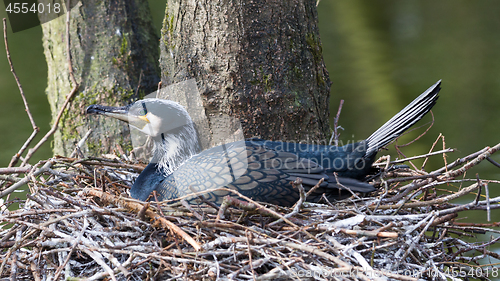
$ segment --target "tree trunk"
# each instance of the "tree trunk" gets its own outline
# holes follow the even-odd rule
[[[266,139],[309,142],[320,141],[324,143],[330,134],[329,119],[329,91],[331,83],[323,59],[317,21],[316,0],[273,1],[251,0],[215,1],[176,0],[168,2],[166,10],[160,43],[160,66],[163,86],[193,78],[196,80],[209,126],[198,133],[205,136],[204,146],[217,144],[227,139],[230,132],[224,129],[231,117],[241,122],[245,138],[256,136]],[[171,93],[168,98],[182,102],[185,98],[182,93]]]
[[[158,56],[158,38],[154,31],[147,0],[129,0],[125,1],[111,0],[100,1],[94,0],[85,0],[71,10],[70,28],[71,58],[76,81],[80,84],[79,91],[75,97],[71,107],[66,111],[54,136],[54,154],[69,155],[73,150],[75,145],[90,128],[93,132],[87,142],[88,148],[92,154],[112,152],[118,145],[130,147],[128,127],[113,118],[90,118],[84,114],[86,106],[95,103],[114,105],[124,105],[155,90],[159,81]],[[48,86],[46,91],[54,120],[71,88],[67,59],[66,44],[66,17],[62,16],[43,25],[43,42],[48,68]]]

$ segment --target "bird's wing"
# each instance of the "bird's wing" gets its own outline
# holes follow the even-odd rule
[[[162,183],[162,187],[158,189],[159,194],[163,190],[167,190],[171,193],[175,193],[179,196],[210,190],[210,192],[202,194],[207,200],[220,203],[225,195],[234,195],[231,191],[216,189],[224,187],[237,191],[255,200],[273,203],[281,205],[293,205],[299,198],[298,191],[289,183],[299,177],[303,180],[304,187],[308,189],[317,184],[321,178],[326,178],[318,192],[321,191],[334,194],[337,198],[338,189],[342,187],[333,179],[327,175],[322,167],[313,161],[299,157],[293,153],[272,150],[264,146],[254,145],[247,142],[237,142],[209,149],[191,158],[182,165]],[[364,192],[368,192],[366,186],[373,188],[369,184],[361,183],[366,185]],[[332,192],[331,188],[335,188],[336,192]]]

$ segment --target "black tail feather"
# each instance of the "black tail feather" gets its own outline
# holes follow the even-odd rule
[[[369,137],[366,139],[367,147],[366,157],[373,155],[381,148],[385,146],[401,135],[405,131],[419,121],[423,116],[429,112],[436,102],[440,89],[441,79],[414,100],[402,110],[394,116],[377,130]]]

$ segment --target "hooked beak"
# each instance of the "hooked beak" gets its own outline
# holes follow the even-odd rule
[[[98,115],[102,115],[114,118],[128,123],[138,128],[139,129],[143,129],[146,125],[150,123],[150,122],[146,115],[135,115],[129,111],[130,105],[121,107],[116,107],[106,106],[95,104],[89,106],[86,110],[86,114],[91,115],[93,114]]]

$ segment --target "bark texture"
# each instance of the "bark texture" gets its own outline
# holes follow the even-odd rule
[[[70,109],[66,111],[54,136],[54,154],[69,155],[73,150],[75,145],[90,128],[94,131],[87,142],[88,148],[92,154],[107,153],[116,149],[118,144],[130,148],[128,127],[122,123],[111,118],[89,117],[84,114],[86,106],[95,103],[110,105],[124,105],[137,98],[156,90],[159,81],[158,56],[158,37],[154,31],[148,4],[146,0],[129,0],[125,1],[113,0],[98,1],[94,0],[85,0],[71,10],[70,31],[71,53],[74,75],[80,87]],[[71,91],[66,50],[66,17],[64,16],[42,25],[44,50],[48,66],[48,86],[46,91],[51,108],[53,118],[55,118],[67,95]]]
[[[227,120],[233,118],[241,121],[245,137],[260,137],[265,139],[304,142],[324,141],[330,133],[329,120],[329,91],[331,83],[323,59],[317,21],[316,0],[275,1],[247,0],[215,1],[209,0],[168,1],[166,9],[160,44],[160,63],[162,83],[168,85],[194,78],[197,82],[200,95],[208,122],[208,130],[199,134],[211,136],[207,141],[214,145],[227,137]],[[175,93],[168,98],[182,102],[184,93]]]

